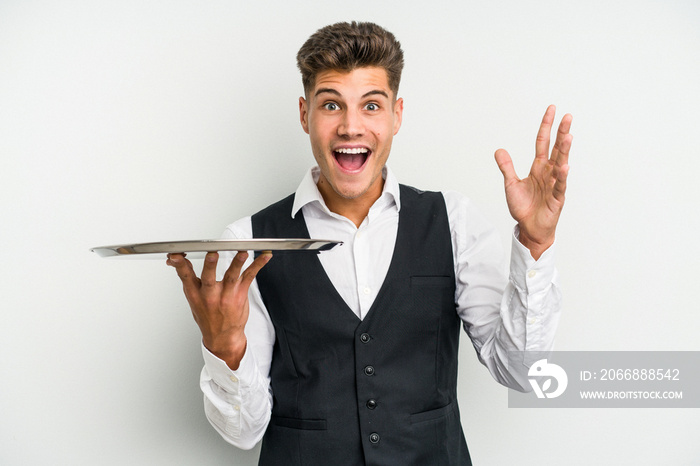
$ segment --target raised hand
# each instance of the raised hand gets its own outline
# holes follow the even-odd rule
[[[257,273],[273,256],[269,253],[261,254],[248,268],[241,272],[248,255],[245,251],[237,253],[221,281],[216,281],[216,270],[219,253],[211,252],[205,256],[201,279],[196,274],[190,261],[186,259],[183,254],[169,254],[166,264],[174,267],[183,284],[184,292],[195,320],[201,331],[204,345],[210,352],[226,362],[232,370],[236,370],[246,350],[247,342],[244,330],[249,313],[248,290]]]
[[[510,155],[503,149],[497,150],[495,154],[496,161],[504,177],[506,199],[511,216],[518,222],[520,232],[519,241],[529,249],[534,259],[538,259],[541,255],[554,241],[556,227],[564,204],[567,178],[569,168],[568,159],[573,137],[569,132],[573,116],[566,114],[561,120],[554,145],[550,154],[550,135],[555,115],[555,108],[552,104],[547,109],[540,126],[537,136],[535,148],[535,157],[529,175],[522,180],[516,175]]]

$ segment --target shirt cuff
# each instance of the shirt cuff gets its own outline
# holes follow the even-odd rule
[[[241,361],[238,370],[232,371],[224,361],[211,353],[202,343],[201,345],[203,357],[206,369],[210,378],[221,388],[230,393],[237,393],[241,387],[249,387],[248,381],[253,380],[256,367],[254,357],[247,348]]]
[[[529,295],[535,294],[547,290],[554,280],[556,274],[555,265],[555,251],[556,241],[546,250],[543,253],[537,261],[532,256],[529,250],[519,242],[519,227],[516,225],[513,232],[511,253],[510,272],[510,279],[520,291],[523,291]]]

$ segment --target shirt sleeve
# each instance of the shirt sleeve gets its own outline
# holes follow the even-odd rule
[[[232,371],[225,362],[214,355],[202,344],[204,363],[200,378],[200,387],[204,396],[204,408],[207,419],[217,432],[228,442],[242,449],[251,449],[261,440],[265,432],[271,416],[272,398],[269,376],[275,333],[259,292],[256,280],[249,289],[249,318],[245,329],[248,345],[238,370]],[[224,239],[251,238],[250,216],[229,226],[221,237]],[[219,259],[218,275],[220,279],[236,253],[222,252]],[[249,266],[252,261],[252,253],[244,266]]]
[[[451,230],[455,263],[457,309],[464,326],[481,361],[500,384],[519,390],[531,390],[530,385],[524,380],[522,367],[509,366],[508,352],[524,351],[541,354],[552,350],[561,309],[561,292],[554,263],[555,249],[554,244],[535,262],[529,251],[518,240],[518,227],[514,228],[508,279],[503,272],[503,254],[500,237],[497,232],[467,198],[456,193],[445,193]]]

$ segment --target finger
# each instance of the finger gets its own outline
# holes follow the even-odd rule
[[[247,289],[250,285],[256,276],[259,271],[267,264],[272,257],[272,252],[264,252],[256,258],[253,262],[241,275],[241,284]]]
[[[182,282],[186,293],[198,289],[200,285],[200,281],[195,272],[190,261],[184,258],[184,254],[169,254],[168,257],[167,264],[175,268],[178,275]]]
[[[562,119],[559,126],[556,139],[551,156],[551,160],[558,165],[566,164],[568,159],[568,153],[571,143],[571,139],[570,130],[573,118],[571,114],[566,114]],[[560,156],[564,146],[563,145],[569,143],[564,152],[567,158],[566,160],[560,160]]]
[[[570,149],[572,144],[573,138],[572,134],[567,134],[562,136],[557,148],[556,159],[550,162],[554,167],[556,172],[565,166],[568,166],[569,156]],[[555,171],[553,174],[557,175]]]
[[[504,177],[504,182],[506,186],[514,182],[520,181],[517,175],[513,166],[512,160],[508,152],[504,149],[500,149],[495,152],[495,159],[497,163],[500,170]]]
[[[237,303],[241,300],[247,301],[248,292],[251,284],[260,270],[271,258],[273,254],[266,252],[257,257],[245,271],[239,277],[237,271],[235,274],[235,279],[230,277],[226,279],[228,284],[232,285],[224,288],[222,298],[229,299],[233,298]],[[241,261],[241,264],[245,262],[245,258]]]
[[[567,185],[567,181],[569,169],[569,165],[562,165],[564,166],[557,167],[556,180],[553,187],[552,192],[553,197],[558,201],[563,204],[565,198],[565,194]]]
[[[246,261],[248,257],[248,253],[245,251],[239,251],[234,257],[229,267],[225,273],[223,279],[224,283],[234,283],[239,279],[242,268]]]
[[[216,269],[218,261],[219,256],[217,252],[208,252],[205,257],[204,264],[203,264],[201,280],[203,286],[208,287],[213,287],[216,283]]]
[[[555,105],[550,105],[547,109],[543,117],[537,136],[536,141],[535,154],[536,158],[545,159],[545,160],[549,158],[549,150],[551,130],[556,110]]]
[[[171,262],[174,258],[177,262],[177,260],[182,259],[186,257],[186,253],[169,253],[165,256],[167,257],[166,264],[166,265],[175,267],[175,264]]]

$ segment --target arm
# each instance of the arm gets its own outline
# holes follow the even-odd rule
[[[522,368],[509,367],[508,351],[551,352],[560,313],[561,295],[555,268],[553,248],[556,226],[563,207],[569,166],[568,159],[572,138],[569,132],[572,119],[571,114],[563,117],[551,155],[549,154],[550,134],[555,114],[555,106],[550,106],[545,113],[537,135],[534,159],[529,176],[521,181],[515,173],[510,155],[501,148],[494,155],[504,178],[507,203],[511,214],[518,224],[513,236],[509,278],[506,283],[501,279],[498,264],[500,241],[494,231],[468,203],[450,212],[455,224],[452,228],[457,282],[457,297],[458,311],[482,363],[487,366],[494,378],[502,384],[513,388],[529,390],[529,385],[522,378]]]
[[[517,228],[513,235],[509,277],[507,281],[503,274],[503,252],[500,236],[468,199],[456,193],[445,193],[451,227],[455,266],[457,310],[480,360],[499,383],[515,389],[531,389],[527,382],[518,377],[523,371],[518,372],[509,367],[508,351],[550,351],[553,346],[555,333],[560,313],[561,295],[554,263],[554,246],[544,252],[538,261],[533,260],[529,250],[517,240]]]
[[[268,374],[274,340],[274,330],[268,318],[255,281],[251,279],[244,300],[248,309],[243,310],[246,316],[244,327],[245,348],[242,356],[233,360],[225,360],[210,350],[204,336],[209,327],[203,329],[202,351],[205,363],[200,379],[200,386],[204,395],[205,414],[212,425],[226,441],[240,448],[250,449],[262,438],[270,418],[272,398],[269,388]],[[224,278],[218,283],[213,276],[216,286],[225,287],[232,274],[239,273],[239,277],[243,277],[240,270],[257,272],[255,263],[249,258],[241,260],[246,255],[223,252],[221,257],[220,271]],[[198,324],[202,328],[200,322],[216,322],[216,319],[198,317],[197,313],[205,312],[192,302],[185,287],[192,311]],[[203,279],[216,272],[216,261],[205,260]],[[251,236],[238,230],[236,235],[229,227],[223,235],[232,239]],[[185,267],[183,285],[193,272],[190,265],[181,262],[180,267]],[[246,219],[240,221],[245,231]]]

